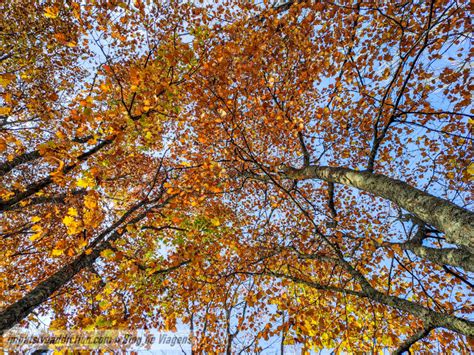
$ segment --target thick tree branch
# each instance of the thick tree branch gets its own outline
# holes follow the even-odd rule
[[[366,171],[357,171],[341,167],[313,166],[315,165],[299,169],[287,168],[280,173],[281,177],[295,180],[318,179],[353,187],[391,201],[412,214],[426,223],[435,227],[446,234],[446,240],[463,248],[474,254],[474,213],[458,206],[449,201],[434,196],[416,188],[402,181]]]
[[[444,248],[440,249],[424,246],[417,243],[408,242],[404,243],[390,243],[392,244],[399,245],[403,250],[407,250],[412,252],[419,257],[430,261],[440,266],[449,265],[463,268],[467,271],[474,272],[474,255],[469,252],[462,249],[454,248]]]

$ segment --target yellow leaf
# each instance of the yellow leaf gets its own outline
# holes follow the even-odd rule
[[[78,216],[78,213],[76,209],[72,207],[71,206],[68,210],[67,214],[70,216]]]
[[[217,217],[213,218],[211,220],[212,225],[216,226],[220,226],[221,223]]]
[[[471,163],[467,169],[467,172],[470,177],[473,177],[474,175],[474,163]]]
[[[83,238],[79,239],[79,241],[77,247],[82,248],[86,246],[87,246],[88,243],[86,239],[81,239]]]
[[[59,13],[59,9],[56,7],[46,7],[44,11],[44,16],[48,18],[53,18],[51,19],[57,18]]]
[[[13,74],[4,74],[0,75],[0,86],[2,87],[6,87],[15,77],[15,75]]]
[[[100,86],[100,88],[103,92],[107,92],[111,89],[110,88],[106,83],[102,83]]]
[[[94,211],[92,210],[86,210],[83,216],[83,221],[86,226],[94,228],[97,227],[100,221],[96,219],[95,218]]]
[[[112,257],[114,254],[113,250],[107,249],[103,251],[99,254],[103,257],[107,259]]]
[[[79,233],[81,230],[81,226],[82,228],[81,222],[77,221],[73,216],[68,215],[64,217],[62,221],[63,223],[67,228],[68,229],[67,232],[69,235],[73,235]]]
[[[76,185],[81,188],[95,187],[95,180],[89,177],[83,177],[85,178],[80,178],[76,181]]]
[[[35,223],[41,221],[41,217],[37,216],[35,216],[31,218],[31,221]]]
[[[111,283],[107,283],[104,289],[103,288],[103,292],[107,295],[110,295],[115,289],[114,285]]]
[[[0,106],[0,115],[8,115],[11,111],[11,107],[2,106],[1,108]]]
[[[95,196],[93,195],[89,195],[89,194],[85,196],[84,201],[84,206],[89,209],[91,210],[96,208],[97,206],[97,201]]]
[[[41,231],[34,234],[29,237],[30,241],[32,241],[32,242],[40,238],[42,234],[41,232]]]
[[[31,229],[36,232],[38,232],[42,231],[42,227],[39,225],[33,225]]]
[[[52,256],[59,256],[63,254],[64,252],[64,250],[56,249],[54,249],[51,253]]]
[[[65,216],[63,219],[63,224],[67,226],[68,226],[72,225],[75,221],[75,219],[73,217],[69,216]]]

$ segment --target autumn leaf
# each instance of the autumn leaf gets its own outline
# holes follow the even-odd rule
[[[37,240],[42,236],[43,232],[43,228],[39,225],[33,225],[31,228],[32,231],[35,232],[34,234],[29,237],[29,238],[32,242]]]
[[[99,84],[101,85],[99,86],[101,90],[105,93],[109,92],[110,90],[110,86],[106,83],[101,83],[103,84]]]
[[[54,38],[61,42],[65,42],[66,40],[66,35],[62,33],[56,33],[52,36],[54,36]]]
[[[0,86],[4,88],[6,87],[15,79],[15,75],[13,74],[4,74],[0,75]]]
[[[115,254],[112,250],[108,249],[107,249],[103,251],[99,254],[103,257],[107,259],[108,259],[112,258]]]
[[[93,178],[89,177],[80,177],[82,178],[78,178],[76,182],[76,185],[81,188],[91,188],[95,186],[95,181]]]
[[[472,162],[467,169],[467,171],[469,178],[470,179],[472,180],[474,176],[474,165]]]
[[[54,19],[58,17],[59,13],[59,8],[55,7],[46,7],[44,10],[44,16],[48,18]]]
[[[472,222],[472,124],[471,61],[469,24],[472,16],[468,2],[386,2],[267,1],[211,3],[200,1],[146,4],[142,1],[40,2],[17,0],[3,3],[1,65],[0,198],[2,244],[0,290],[2,296],[1,333],[14,325],[29,326],[37,309],[49,317],[53,326],[66,329],[138,329],[142,326],[193,329],[192,351],[199,353],[262,353],[268,341],[291,353],[290,344],[304,352],[371,353],[469,353],[472,312]]]
[[[77,211],[74,207],[70,207],[68,210],[67,214],[70,216],[76,217],[78,216],[78,212]]]
[[[55,257],[60,256],[64,253],[64,250],[54,249],[53,249],[51,253],[51,256]]]
[[[76,209],[71,207],[68,211],[68,215],[64,216],[63,220],[62,218],[62,222],[67,228],[67,233],[70,235],[74,235],[82,231],[82,222],[78,219],[74,217],[78,217],[78,214]]]
[[[221,224],[221,223],[218,217],[215,217],[211,219],[211,222],[213,226],[220,226]]]
[[[85,196],[84,201],[84,206],[88,209],[92,210],[96,208],[97,208],[97,199],[95,195],[93,194],[89,194]]]
[[[72,225],[75,221],[73,217],[71,216],[65,216],[63,219],[63,223],[67,226],[68,226]]]
[[[5,140],[1,138],[0,139],[0,153],[4,152],[7,148],[7,145]]]
[[[11,107],[3,106],[1,107],[0,108],[0,115],[5,115],[3,116],[9,115],[11,111]]]

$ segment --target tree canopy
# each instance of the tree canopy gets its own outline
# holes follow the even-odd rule
[[[467,0],[395,1],[220,1],[14,0],[0,3],[0,140],[1,278],[0,325],[1,333],[16,325],[28,326],[47,314],[54,329],[174,329],[180,321],[192,331],[195,352],[258,352],[268,338],[279,338],[282,350],[286,344],[302,344],[306,350],[332,349],[338,352],[416,351],[470,352],[473,346],[474,215],[472,211],[473,152],[472,61],[470,5]]]

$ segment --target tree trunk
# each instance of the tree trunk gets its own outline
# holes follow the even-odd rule
[[[88,255],[84,253],[79,256],[75,260],[61,268],[45,280],[40,283],[23,297],[0,312],[0,335],[24,319],[38,306],[49,299],[54,293],[69,282],[76,275],[82,270],[92,265],[100,255],[102,251],[107,249],[111,246],[110,242],[117,239],[121,234],[114,232],[108,241],[102,243],[93,249],[92,253]]]

